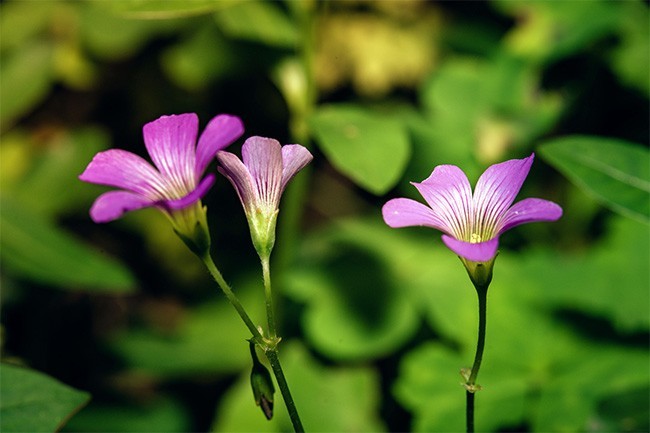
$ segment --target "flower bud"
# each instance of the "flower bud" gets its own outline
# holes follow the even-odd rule
[[[253,341],[249,341],[253,365],[251,373],[251,384],[256,405],[260,406],[267,420],[271,420],[273,415],[273,398],[275,390],[271,376],[268,370],[259,360],[256,353],[255,344]]]

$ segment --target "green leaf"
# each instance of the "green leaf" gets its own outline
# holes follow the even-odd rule
[[[296,343],[280,344],[280,360],[296,406],[306,431],[315,432],[359,432],[363,431],[380,432],[386,430],[378,416],[380,391],[378,378],[375,372],[367,367],[326,367],[318,363],[303,346]],[[216,413],[218,415],[213,424],[212,431],[219,432],[280,432],[293,431],[280,391],[276,391],[274,417],[268,422],[254,402],[247,370],[233,387],[225,395]]]
[[[511,52],[537,62],[550,62],[563,58],[581,50],[585,50],[588,46],[614,32],[621,19],[621,9],[618,2],[602,1],[581,2],[577,1],[561,2],[513,2],[501,0],[493,4],[498,8],[512,16],[526,16],[527,20],[522,20],[507,33],[504,38],[505,47]]]
[[[0,387],[2,391],[2,398],[0,402],[0,430],[4,432],[51,432],[56,431],[90,399],[90,395],[67,386],[50,377],[39,372],[3,363],[0,366]]]
[[[87,127],[82,129],[71,131],[60,131],[51,135],[49,140],[36,142],[28,135],[14,134],[14,138],[18,143],[22,152],[21,157],[26,159],[31,165],[26,173],[13,179],[3,185],[4,194],[41,215],[51,217],[84,206],[85,211],[100,189],[81,183],[78,177],[96,153],[109,147],[109,138],[105,132],[96,128]]]
[[[611,220],[608,226],[608,236],[592,247],[587,254],[559,255],[550,251],[535,251],[521,257],[515,270],[514,279],[525,279],[531,275],[543,275],[535,285],[531,286],[530,294],[539,302],[558,308],[578,309],[594,316],[606,318],[621,332],[643,332],[650,329],[650,276],[647,271],[650,260],[650,228],[646,225],[630,219],[619,217]]]
[[[125,0],[115,1],[105,0],[99,3],[101,6],[109,8],[112,12],[129,18],[146,19],[168,19],[179,18],[210,13],[233,4],[237,0],[194,0],[190,1],[184,0]]]
[[[162,63],[167,74],[181,87],[193,91],[199,90],[204,88],[216,79],[232,71],[237,62],[238,57],[234,55],[222,35],[218,31],[212,22],[199,28],[188,38],[175,45],[168,48],[163,54]]]
[[[646,264],[650,261],[649,229],[645,224],[618,217],[609,230],[610,236],[584,253],[571,255],[552,251],[502,251],[497,259],[488,302],[488,323],[486,347],[478,383],[484,387],[477,395],[477,410],[486,412],[477,414],[478,430],[496,430],[534,421],[526,415],[542,410],[536,431],[584,431],[588,422],[598,415],[600,401],[610,401],[647,383],[647,354],[632,347],[595,344],[577,334],[573,324],[558,319],[557,311],[575,311],[587,317],[592,315],[610,320],[618,332],[644,332],[648,329],[650,313],[649,277]],[[429,344],[406,355],[395,389],[395,395],[414,415],[414,431],[462,431],[464,403],[458,370],[471,364],[476,337],[476,296],[462,267],[451,253],[425,235],[429,230],[394,231],[393,239],[376,235],[376,242],[382,244],[389,261],[399,272],[398,276],[403,288],[417,294],[434,330],[446,341],[451,337],[457,352],[439,343]],[[542,395],[542,400],[532,399],[532,395]],[[625,420],[618,418],[618,425],[625,425]],[[641,401],[637,410],[645,410]]]
[[[564,365],[562,373],[555,375],[541,391],[540,401],[534,419],[534,431],[585,431],[585,427],[597,411],[597,403],[607,396],[626,390],[632,390],[650,381],[648,366],[650,361],[647,351],[641,350],[627,350],[615,347],[605,347],[601,346],[572,359]],[[647,410],[647,399],[633,403],[637,410]],[[643,426],[628,426],[629,431],[641,431]]]
[[[462,380],[460,373],[461,367],[468,366],[471,357],[462,357],[448,348],[436,343],[428,343],[410,352],[404,358],[400,366],[399,378],[393,391],[401,403],[414,412],[414,431],[421,432],[443,431],[448,432],[465,430],[465,391],[461,384]],[[517,425],[524,418],[526,411],[526,397],[528,385],[520,370],[509,365],[501,365],[500,368],[482,368],[479,377],[479,382],[484,388],[476,394],[476,409],[475,418],[477,431],[496,431],[500,426]]]
[[[413,138],[413,156],[409,169],[410,179],[418,180],[427,178],[436,164],[453,164],[462,167],[470,179],[476,179],[487,166],[511,158],[513,149],[518,151],[530,145],[534,139],[552,127],[558,118],[562,102],[558,96],[541,90],[539,82],[539,71],[533,66],[513,56],[502,54],[487,60],[463,57],[451,58],[442,64],[422,86],[420,96],[425,109],[422,120],[414,116],[409,124]]]
[[[185,23],[179,20],[150,20],[132,19],[119,13],[118,3],[125,7],[128,2],[109,2],[95,1],[91,2],[80,2],[76,4],[79,10],[79,27],[80,37],[87,49],[91,51],[93,55],[103,59],[116,60],[124,59],[134,55],[151,39],[161,34],[165,34],[174,32]]]
[[[50,89],[53,80],[52,63],[52,48],[49,44],[33,43],[11,53],[3,56],[0,68],[0,95],[2,95],[2,109],[0,113],[0,124],[3,128],[21,116],[26,114],[45,98]]]
[[[650,151],[643,146],[617,139],[585,136],[569,136],[546,142],[539,147],[542,157],[576,184],[615,212],[650,224]]]
[[[286,13],[279,9],[278,3],[266,1],[247,0],[236,4],[231,7],[222,9],[215,14],[216,21],[225,34],[238,38],[264,43],[273,46],[293,48],[297,44],[299,34],[294,24]]]
[[[598,403],[598,412],[599,424],[603,426],[601,431],[606,432],[610,431],[627,432],[650,431],[650,386],[646,384],[639,384],[638,387],[633,388],[623,391],[614,393],[602,399]]]
[[[127,269],[114,260],[95,251],[54,226],[48,221],[16,202],[3,198],[1,204],[0,222],[2,227],[2,236],[0,240],[0,255],[6,270],[25,278],[56,286],[68,290],[77,290],[81,289],[113,293],[130,293],[135,285],[134,279]]]
[[[311,238],[305,246],[304,262],[297,264],[289,274],[286,286],[287,293],[307,305],[303,326],[309,340],[318,350],[332,358],[348,360],[373,358],[389,354],[402,344],[416,331],[418,320],[414,306],[396,279],[391,265],[376,250],[377,239],[385,239],[381,231],[390,232],[385,226],[378,229],[375,223],[370,228],[358,223],[335,224],[328,230]]]
[[[353,105],[330,105],[319,108],[309,120],[321,149],[336,168],[360,186],[377,195],[383,194],[393,187],[401,177],[410,156],[410,144],[406,129],[401,122],[393,118]]]
[[[611,60],[609,64],[625,84],[635,87],[650,96],[650,81],[643,68],[637,66],[650,64],[650,50],[648,44],[650,40],[650,29],[647,24],[650,19],[650,10],[644,2],[621,2],[624,16],[620,19],[619,42],[618,46],[611,54]]]
[[[23,2],[16,1],[12,2],[3,2],[0,8],[0,49],[4,50],[13,49],[20,49],[32,40],[37,38],[40,33],[44,31],[52,15],[53,10],[58,6],[55,2]]]

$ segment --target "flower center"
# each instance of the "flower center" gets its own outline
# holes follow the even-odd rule
[[[476,233],[472,233],[470,237],[470,243],[478,243],[482,242],[482,237],[480,234]]]

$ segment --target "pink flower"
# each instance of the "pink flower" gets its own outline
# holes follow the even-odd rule
[[[235,188],[245,211],[254,245],[260,255],[268,255],[273,246],[275,235],[275,228],[280,199],[282,194],[291,178],[312,160],[312,154],[304,147],[297,144],[282,145],[275,139],[254,136],[247,139],[242,147],[242,160],[230,152],[223,151],[217,152],[217,158],[220,164],[219,171],[227,177]]]
[[[509,229],[522,224],[541,221],[555,221],[562,216],[562,208],[553,202],[536,198],[528,198],[512,204],[528,174],[534,158],[534,153],[527,158],[511,160],[493,165],[487,169],[479,179],[473,194],[467,177],[461,169],[452,165],[437,166],[429,177],[421,183],[413,183],[425,200],[427,205],[405,198],[392,199],[385,204],[382,210],[385,222],[392,228],[412,226],[427,226],[443,231],[442,239],[446,246],[462,258],[471,262],[486,262],[494,258],[497,252],[499,236]]]
[[[148,207],[156,207],[171,217],[174,212],[188,207],[198,202],[206,193],[214,182],[215,176],[210,174],[201,179],[205,170],[218,151],[226,147],[243,134],[243,124],[239,118],[228,115],[218,115],[210,121],[197,141],[198,127],[198,116],[193,113],[164,116],[143,126],[143,133],[145,145],[155,167],[139,156],[128,151],[113,149],[98,153],[79,177],[82,181],[115,187],[120,190],[106,192],[97,198],[90,211],[91,218],[98,223],[108,222],[119,218],[126,212]]]

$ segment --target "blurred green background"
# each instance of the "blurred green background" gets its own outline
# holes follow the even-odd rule
[[[382,222],[380,208],[388,199],[402,195],[420,199],[409,182],[425,179],[437,164],[458,164],[474,182],[488,165],[536,152],[537,158],[519,197],[540,197],[558,202],[565,210],[560,222],[520,227],[504,235],[489,296],[487,341],[477,400],[478,431],[647,431],[649,427],[649,354],[650,305],[649,10],[642,1],[517,1],[461,2],[393,1],[122,0],[116,1],[5,1],[0,4],[0,251],[2,263],[2,358],[0,414],[1,431],[137,432],[232,431],[291,431],[291,426],[278,394],[274,419],[268,423],[255,404],[247,381],[251,366],[246,329],[204,270],[156,210],[138,211],[110,224],[95,225],[87,215],[94,198],[105,189],[76,179],[96,152],[116,146],[146,156],[140,127],[164,114],[197,112],[203,125],[217,113],[231,113],[243,118],[247,136],[260,135],[308,146],[316,158],[294,181],[283,197],[272,267],[281,319],[281,358],[307,431],[342,432],[415,431],[463,431],[465,394],[458,371],[472,362],[477,318],[475,293],[459,260],[443,246],[436,230],[413,228],[392,230]],[[221,176],[207,197],[215,261],[256,321],[263,324],[262,277],[241,206],[229,183]],[[238,154],[242,139],[229,148]]]

